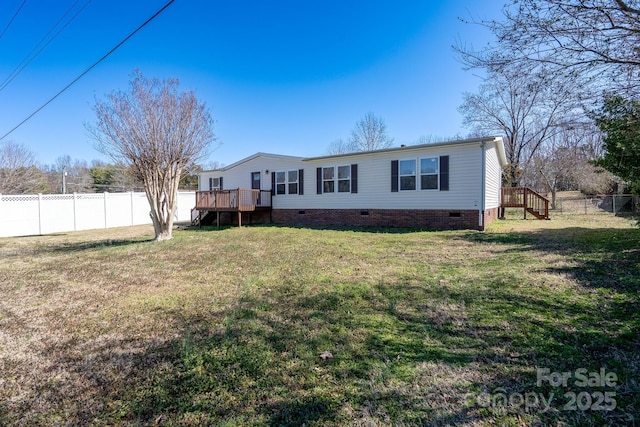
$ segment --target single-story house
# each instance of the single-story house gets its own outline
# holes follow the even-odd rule
[[[480,137],[461,140],[415,145],[361,152],[305,158],[286,155],[257,153],[223,168],[200,172],[196,206],[201,216],[211,212],[224,212],[236,212],[239,223],[251,215],[251,221],[258,217],[279,224],[302,226],[387,226],[448,229],[473,229],[482,230],[497,217],[501,201],[501,171],[507,164],[502,137]]]

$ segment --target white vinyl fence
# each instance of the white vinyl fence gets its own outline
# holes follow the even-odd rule
[[[49,195],[0,195],[0,237],[36,235],[73,231],[138,225],[151,223],[149,205],[144,192],[112,193],[61,194]],[[195,192],[179,192],[178,197],[178,204],[175,221],[191,221],[191,210],[195,205]]]

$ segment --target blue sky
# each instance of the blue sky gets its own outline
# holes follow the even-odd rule
[[[478,47],[490,40],[490,34],[480,27],[463,23],[457,18],[498,18],[503,0],[402,1],[232,1],[176,0],[167,10],[42,111],[6,138],[31,148],[40,163],[51,163],[64,154],[81,160],[105,159],[94,147],[83,125],[95,121],[92,109],[95,97],[102,98],[111,91],[126,89],[131,72],[136,67],[149,77],[178,77],[183,89],[192,89],[209,108],[215,120],[215,132],[219,140],[207,161],[228,164],[259,151],[304,156],[325,155],[330,142],[340,138],[347,139],[356,121],[370,111],[385,120],[388,131],[397,145],[415,143],[421,135],[449,136],[466,133],[457,110],[465,91],[475,91],[480,80],[456,62],[451,46],[458,39]],[[167,2],[163,0],[128,1],[86,0],[28,0],[0,40],[0,84],[69,8],[83,10],[0,94],[0,135],[7,132],[82,72]],[[24,0],[5,0],[0,7],[0,29],[1,33]]]

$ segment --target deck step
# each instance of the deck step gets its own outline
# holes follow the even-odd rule
[[[504,217],[504,210],[508,207],[519,207],[524,209],[524,215],[525,219],[528,212],[533,215],[538,219],[549,219],[549,200],[532,189],[525,187],[503,187],[501,193],[501,204],[500,208],[501,212],[501,217]]]

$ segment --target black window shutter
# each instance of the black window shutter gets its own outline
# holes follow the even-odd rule
[[[276,194],[276,176],[275,172],[272,172],[271,175],[271,192],[272,196],[275,196]]]
[[[399,169],[399,161],[397,160],[392,160],[391,163],[391,192],[398,192]]]
[[[440,156],[440,191],[449,191],[449,156]]]
[[[358,193],[358,165],[356,164],[352,164],[351,167],[351,193]]]
[[[317,194],[322,194],[322,168],[318,167],[316,171],[317,185]]]
[[[299,195],[303,195],[304,193],[304,171],[303,169],[299,169],[298,172],[298,193]]]
[[[213,179],[211,176],[209,179],[209,191],[212,191],[213,189]]]
[[[219,180],[219,189],[222,190],[223,188],[223,177],[220,177]]]

